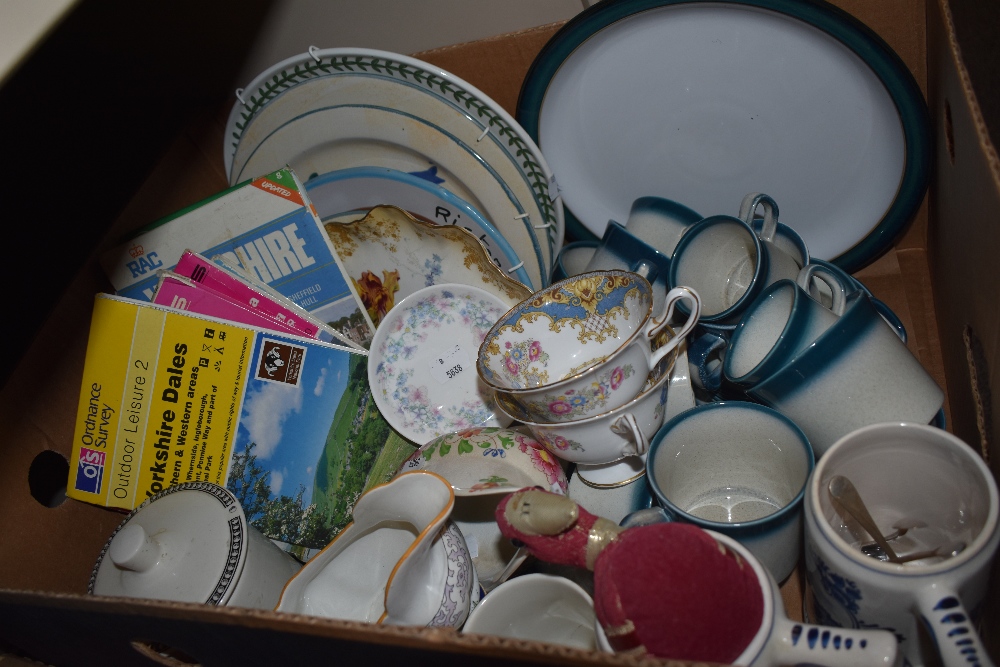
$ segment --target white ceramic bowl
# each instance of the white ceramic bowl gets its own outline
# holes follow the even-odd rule
[[[472,612],[462,631],[466,633],[486,634],[565,645],[581,649],[594,650],[598,648],[595,632],[596,620],[592,598],[582,587],[565,577],[536,573],[531,573],[509,580],[487,595]]]

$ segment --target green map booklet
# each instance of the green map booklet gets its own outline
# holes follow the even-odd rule
[[[95,298],[74,437],[67,494],[77,500],[129,510],[163,489],[180,482],[203,481],[227,486],[238,498],[252,526],[304,560],[327,545],[350,520],[354,504],[365,490],[389,480],[415,447],[391,429],[375,405],[368,382],[365,351],[191,313],[120,296],[100,294]]]

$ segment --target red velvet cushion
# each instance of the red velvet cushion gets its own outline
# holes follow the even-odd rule
[[[597,561],[594,573],[596,615],[616,651],[644,648],[647,653],[668,659],[729,663],[736,659],[753,638],[761,624],[763,615],[763,595],[754,570],[741,557],[720,545],[708,533],[692,524],[662,523],[628,529],[603,551]]]

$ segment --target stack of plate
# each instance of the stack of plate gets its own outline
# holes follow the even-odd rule
[[[378,50],[310,48],[308,52],[273,65],[240,92],[227,124],[224,146],[225,165],[231,185],[289,164],[318,201],[317,211],[324,220],[381,204],[395,205],[439,224],[458,224],[471,230],[484,244],[497,265],[534,291],[546,286],[564,235],[563,209],[552,185],[552,174],[535,143],[511,116],[487,96],[458,77],[413,58]],[[439,203],[448,213],[438,212]]]

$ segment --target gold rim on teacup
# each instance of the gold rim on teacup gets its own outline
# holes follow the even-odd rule
[[[641,392],[624,404],[597,414],[587,416],[582,418],[553,422],[536,421],[531,419],[527,412],[513,397],[507,396],[506,390],[493,390],[496,403],[499,408],[517,421],[525,425],[537,425],[545,427],[566,427],[605,418],[614,413],[624,411],[644,398],[655,389],[659,389],[665,380],[669,381],[670,375],[680,351],[680,346],[676,346],[668,355],[661,360],[653,370],[648,373],[646,381]],[[674,331],[668,324],[658,335],[655,340],[655,347],[659,347],[674,338]]]
[[[692,289],[681,286],[669,291],[659,313],[652,313],[653,293],[649,282],[642,275],[622,270],[601,270],[589,272],[561,281],[519,303],[496,322],[481,343],[476,364],[477,373],[484,385],[517,403],[529,421],[544,423],[572,421],[602,414],[633,400],[644,388],[650,370],[671,354],[697,322],[700,310],[700,297]],[[681,300],[691,302],[686,321],[666,345],[654,346]]]

